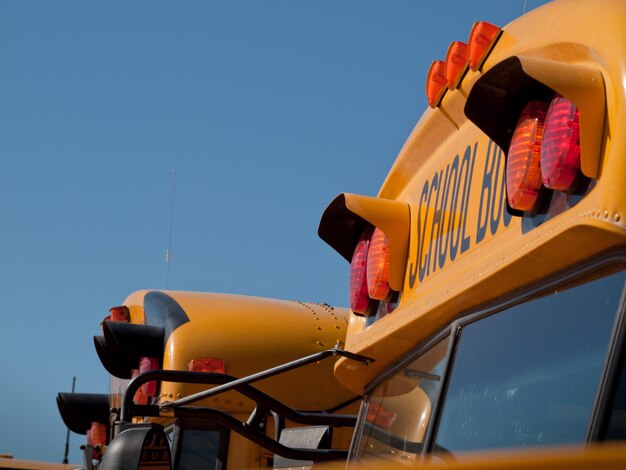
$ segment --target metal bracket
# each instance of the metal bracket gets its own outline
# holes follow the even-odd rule
[[[298,359],[248,376],[240,379],[237,379],[201,392],[196,393],[172,402],[165,402],[159,406],[169,409],[191,404],[196,402],[234,389],[241,385],[248,385],[253,383],[321,360],[331,356],[338,357],[344,357],[368,365],[374,361],[374,359],[354,353],[352,353],[340,348],[340,342],[333,348]]]

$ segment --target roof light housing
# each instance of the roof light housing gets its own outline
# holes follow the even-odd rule
[[[84,435],[91,427],[91,423],[95,421],[104,423],[108,422],[110,410],[109,401],[109,396],[105,394],[69,393],[59,393],[56,399],[59,412],[66,426],[73,432]]]
[[[162,357],[164,346],[164,328],[151,325],[141,325],[129,323],[109,321],[104,321],[102,325],[103,331],[103,336],[94,336],[94,343],[100,360],[109,373],[119,378],[128,379],[132,377],[132,370],[139,368],[140,357]]]

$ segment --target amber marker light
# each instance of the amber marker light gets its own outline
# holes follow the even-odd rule
[[[376,228],[373,233],[369,245],[367,259],[367,279],[368,293],[370,298],[378,300],[385,300],[390,296],[389,275],[389,249],[387,237],[382,230]]]
[[[107,428],[106,424],[95,422],[91,422],[90,432],[91,442],[94,447],[98,446],[103,447],[106,445],[107,435]]]
[[[450,44],[446,55],[445,68],[446,80],[448,89],[451,90],[457,88],[468,66],[468,46],[464,42],[457,41]]]
[[[139,374],[149,371],[154,370],[159,370],[159,359],[151,357],[141,357],[139,364]],[[157,392],[157,381],[152,381],[142,384],[141,389],[144,396],[149,397],[155,397]]]
[[[217,373],[224,374],[226,373],[226,369],[224,360],[215,358],[195,358],[190,361],[188,365],[188,370],[192,372]]]
[[[548,104],[540,101],[531,101],[525,106],[514,132],[507,157],[506,170],[506,184],[508,201],[511,208],[526,212],[531,212],[536,208],[542,186],[541,159],[540,155],[544,122]]]
[[[369,402],[367,410],[366,419],[367,422],[375,425],[380,427],[384,429],[390,429],[397,417],[397,413],[387,409],[377,404]]]
[[[472,71],[477,71],[482,65],[493,48],[499,37],[502,29],[485,21],[481,21],[474,24],[469,37],[468,55],[469,67]]]
[[[570,100],[558,95],[553,98],[547,113],[544,126],[544,131],[541,149],[541,163],[543,183],[547,188],[566,191],[575,186],[581,175],[580,170],[580,149],[579,112],[577,107]]]
[[[144,405],[148,404],[148,397],[144,394],[143,390],[143,386],[137,390],[134,397],[133,398],[133,402],[136,404],[140,405]],[[137,377],[140,373],[139,369],[133,369],[132,372],[131,380]]]
[[[446,66],[444,61],[434,61],[431,65],[427,75],[426,90],[428,103],[431,108],[434,108],[438,106],[446,89],[447,83],[445,70]]]
[[[117,306],[109,309],[111,321],[122,322],[130,322],[130,313],[128,307],[124,306]]]

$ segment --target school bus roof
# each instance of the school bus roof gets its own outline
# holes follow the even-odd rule
[[[352,320],[346,340],[347,349],[377,359],[368,367],[338,360],[335,373],[341,382],[354,391],[360,391],[388,364],[449,324],[462,314],[607,250],[626,243],[626,191],[623,181],[626,147],[623,130],[626,113],[624,102],[624,71],[626,67],[626,3],[618,0],[557,0],[532,11],[504,27],[502,35],[480,71],[468,71],[458,88],[445,94],[439,106],[426,111],[407,140],[377,196],[407,205],[410,210],[410,236],[406,243],[399,236],[389,240],[391,251],[408,253],[401,263],[390,259],[389,272],[403,278],[399,308],[365,329],[361,320]],[[575,201],[562,197],[567,209],[547,217],[521,219],[508,213],[504,185],[504,153],[496,144],[511,138],[511,118],[519,115],[519,105],[530,97],[524,95],[524,84],[532,80],[581,106],[581,166],[593,182],[586,194]],[[358,208],[326,214],[319,228],[331,233],[333,224],[346,228],[339,219],[350,211],[375,227],[383,217],[372,204],[369,212]],[[460,39],[467,32],[460,32],[449,39]],[[345,195],[347,207],[352,195]],[[508,85],[515,91],[507,96]],[[393,247],[404,242],[406,247]]]
[[[223,360],[227,374],[242,377],[333,347],[344,340],[347,326],[348,310],[323,304],[278,300],[238,295],[173,291],[144,291],[133,292],[123,303],[130,308],[132,322],[163,326],[165,331],[165,344],[162,368],[168,370],[187,370],[191,359],[212,358]],[[332,408],[354,397],[352,393],[340,385],[333,376],[333,360],[326,360],[255,383],[259,389],[297,409],[320,410]],[[249,400],[232,391],[198,403],[228,411],[250,411],[253,405]],[[189,384],[164,383],[161,387],[162,400],[171,400],[187,396],[207,387]]]

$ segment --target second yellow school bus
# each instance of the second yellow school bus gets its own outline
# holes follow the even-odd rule
[[[300,447],[321,459],[342,456],[349,445],[360,396],[341,386],[334,378],[332,361],[320,359],[281,374],[246,383],[231,390],[173,409],[169,404],[282,364],[334,348],[345,339],[348,310],[319,303],[281,300],[229,294],[178,291],[142,290],[130,294],[120,306],[113,307],[102,325],[104,335],[94,337],[95,346],[102,363],[111,375],[111,394],[59,394],[57,399],[62,416],[72,431],[87,435],[85,462],[87,468],[94,462],[103,469],[136,468],[151,464],[165,468],[271,468],[277,465],[294,465],[295,461],[280,456],[298,456]],[[298,428],[302,423],[319,425],[314,430],[304,429],[304,438],[298,439]]]

